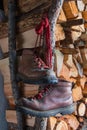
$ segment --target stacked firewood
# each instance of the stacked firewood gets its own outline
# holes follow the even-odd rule
[[[47,130],[78,130],[82,129],[83,126],[85,130],[87,130],[86,126],[87,124],[86,120],[87,116],[87,36],[86,32],[87,24],[86,22],[87,18],[87,11],[85,10],[86,6],[85,5],[87,4],[86,0],[75,2],[77,1],[69,1],[67,0],[63,5],[55,29],[55,38],[56,42],[55,51],[55,59],[54,70],[58,78],[63,78],[74,83],[74,85],[72,89],[73,100],[76,104],[75,112],[70,115],[66,115],[62,116],[61,114],[56,115],[56,117],[51,117],[48,119]],[[7,110],[6,113],[6,117],[7,121],[13,123],[17,124],[17,120],[15,108],[14,100],[11,87],[10,78],[9,67],[9,63],[8,58],[7,58],[0,61],[0,67],[2,71],[4,76],[5,82],[4,88],[6,96],[9,102],[11,110]],[[30,15],[27,19],[27,16],[24,21],[24,17],[23,15],[22,20],[18,20],[18,22],[19,32],[23,32],[28,30],[32,28],[36,24],[34,19],[38,19],[37,14],[33,15]],[[38,91],[39,86],[20,83],[19,85],[22,96],[26,96],[26,97],[35,95]],[[26,125],[29,126],[33,127],[35,124],[35,118],[33,117],[27,116],[25,117],[26,123]],[[0,37],[4,37],[7,36],[7,24],[3,25],[3,35],[1,30]],[[42,0],[37,2],[34,0],[34,2],[40,4],[35,7],[39,6],[45,2]],[[25,8],[21,8],[21,12],[26,13]],[[34,4],[30,10],[33,10],[35,4]],[[4,49],[7,50],[6,45],[5,43]],[[22,0],[20,0],[20,5],[21,3]],[[28,4],[24,2],[26,5]],[[8,10],[5,11],[8,12]],[[29,7],[28,10],[29,11]]]
[[[73,100],[76,104],[75,112],[69,115],[65,115],[63,116],[59,114],[55,117],[53,117],[49,118],[48,123],[48,130],[82,130],[83,127],[85,130],[87,129],[87,124],[86,120],[87,116],[87,43],[86,24],[85,22],[87,18],[87,12],[85,11],[80,12],[77,6],[75,1],[70,1],[68,2],[64,2],[64,4],[57,22],[55,36],[56,41],[55,56],[55,64],[54,69],[56,73],[57,77],[63,78],[74,83],[74,85],[72,89],[72,92]]]

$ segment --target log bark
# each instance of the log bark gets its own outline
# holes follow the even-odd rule
[[[59,50],[64,54],[77,54],[78,52],[79,51],[74,48],[64,48],[60,47]]]
[[[85,23],[84,19],[77,19],[73,20],[69,20],[65,22],[61,22],[60,24],[64,27],[68,27],[81,25]]]

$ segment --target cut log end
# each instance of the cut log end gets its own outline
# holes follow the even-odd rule
[[[86,109],[86,105],[84,103],[80,103],[77,109],[78,109],[77,112],[78,110],[78,115],[82,117],[83,116],[85,115]]]

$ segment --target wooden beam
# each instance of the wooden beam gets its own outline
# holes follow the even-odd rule
[[[26,12],[23,14],[21,14],[17,16],[16,17],[17,24],[16,33],[21,33],[30,29],[34,28],[38,23],[39,22],[44,11],[45,10],[49,7],[50,3],[48,2],[49,3],[45,3],[37,7],[32,9],[27,12]],[[5,23],[0,23],[0,39],[3,38],[8,37],[8,23],[7,22]]]
[[[16,3],[17,12],[16,15],[23,14],[27,12],[32,11],[34,9],[35,9],[40,6],[46,3],[47,5],[48,2],[48,0],[25,0],[27,1],[23,0],[18,0]],[[3,0],[5,13],[8,17],[8,1],[7,0]],[[52,1],[50,0],[49,0],[50,3]]]

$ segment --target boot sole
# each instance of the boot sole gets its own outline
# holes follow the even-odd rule
[[[35,79],[37,78],[28,78],[25,76],[21,74],[18,74],[17,77],[17,81],[23,81],[24,83],[33,84],[39,85],[42,84],[47,84],[45,85],[50,84],[57,84],[58,83],[58,79],[54,77],[47,77],[49,76],[42,77]]]
[[[26,107],[19,106],[18,105],[17,110],[27,115],[28,114],[32,116],[41,117],[46,117],[55,116],[59,113],[63,115],[70,114],[74,112],[75,110],[75,105],[73,102],[73,104],[68,106],[56,109],[52,110],[44,111],[38,111],[26,108]]]

